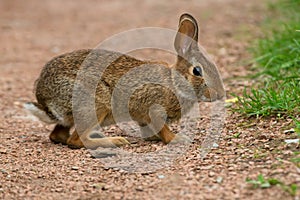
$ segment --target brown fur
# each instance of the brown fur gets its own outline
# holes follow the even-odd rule
[[[196,20],[191,16],[187,14],[183,14],[180,19],[178,33],[175,40],[174,45],[178,55],[177,62],[171,67],[160,61],[158,62],[142,61],[132,57],[115,52],[103,50],[79,50],[56,57],[47,63],[43,69],[40,76],[36,82],[36,89],[35,91],[37,103],[33,103],[37,109],[44,111],[51,120],[57,124],[55,128],[50,135],[50,139],[55,142],[66,144],[73,148],[79,148],[83,147],[90,148],[118,146],[130,143],[125,138],[119,137],[106,137],[93,139],[89,137],[89,133],[97,123],[104,126],[116,123],[112,113],[112,105],[111,101],[113,92],[121,78],[134,69],[137,74],[143,73],[139,67],[144,64],[148,69],[144,73],[146,78],[154,81],[158,78],[167,84],[173,83],[176,78],[172,74],[172,70],[176,70],[192,85],[199,100],[212,101],[224,97],[224,88],[216,67],[205,55],[205,53],[197,46],[198,36],[198,28]],[[129,106],[129,112],[133,120],[139,124],[143,133],[149,136],[154,135],[150,132],[158,132],[156,140],[158,136],[164,143],[185,141],[189,139],[182,135],[177,135],[172,132],[166,123],[175,122],[180,119],[182,114],[179,101],[171,88],[164,87],[160,84],[150,83],[137,88],[130,97]],[[98,120],[89,127],[84,127],[84,133],[79,134],[76,129],[70,137],[69,130],[74,125],[72,97],[74,95],[82,100],[80,109],[84,110],[85,105],[90,104],[84,98],[86,94],[79,92],[78,94],[73,91],[75,82],[81,84],[80,80],[76,80],[78,73],[81,69],[86,69],[84,76],[86,82],[95,80],[99,81],[96,88],[95,99],[95,107]],[[188,71],[191,66],[201,66],[204,76],[195,76]],[[166,112],[165,116],[158,110],[150,114],[150,107],[156,104],[162,106]],[[132,78],[124,81],[130,86],[134,86],[139,84],[138,80]],[[108,65],[100,78],[100,73],[102,65]],[[87,112],[82,112],[82,120],[88,119]],[[142,128],[151,123],[155,125],[151,131],[148,127]],[[192,103],[188,100],[183,98],[184,103]],[[166,117],[166,122],[164,124],[164,117]],[[183,37],[187,35],[192,38]]]

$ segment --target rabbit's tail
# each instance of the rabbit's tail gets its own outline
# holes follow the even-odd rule
[[[29,112],[38,118],[42,121],[49,124],[57,123],[57,121],[54,116],[50,113],[45,111],[40,104],[39,104],[35,102],[28,102],[23,105],[23,106],[26,110],[31,111]]]

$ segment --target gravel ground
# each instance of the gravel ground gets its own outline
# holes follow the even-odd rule
[[[150,153],[170,148],[158,142],[146,142],[135,138],[129,137],[133,144],[116,150],[105,150],[107,154],[117,154],[117,156],[100,159],[92,158],[98,154],[84,149],[72,150],[65,146],[51,143],[48,136],[53,126],[44,124],[31,117],[21,108],[24,102],[34,100],[33,85],[44,63],[55,55],[81,48],[93,48],[104,39],[112,35],[132,28],[152,26],[176,29],[179,15],[184,12],[190,12],[198,19],[201,31],[200,42],[214,58],[223,76],[228,94],[234,91],[240,93],[243,87],[253,82],[236,78],[249,73],[245,60],[250,56],[245,52],[249,41],[261,34],[258,27],[264,16],[266,7],[259,1],[225,0],[171,1],[126,1],[107,0],[99,1],[89,0],[85,1],[33,0],[1,0],[0,5],[0,67],[1,71],[0,82],[0,198],[5,199],[299,199],[299,190],[294,197],[278,186],[265,189],[254,189],[244,180],[248,177],[255,179],[258,174],[279,179],[286,184],[300,184],[300,169],[290,161],[294,151],[299,151],[299,145],[283,143],[285,138],[294,138],[293,133],[287,134],[283,132],[291,124],[290,120],[277,120],[272,118],[262,121],[255,119],[244,119],[228,110],[226,120],[220,141],[204,158],[200,157],[200,147],[209,130],[210,122],[209,116],[201,116],[194,131],[194,142],[184,148],[177,148],[176,156],[170,160],[166,155],[169,151],[163,152],[158,158]],[[158,52],[146,51],[138,54],[148,59],[162,58],[169,59],[169,57]],[[106,128],[106,134],[119,135],[126,134],[116,127]],[[209,112],[209,105],[201,103],[200,107],[205,113]],[[150,155],[145,162],[138,155]]]

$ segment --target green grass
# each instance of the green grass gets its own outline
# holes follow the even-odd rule
[[[273,32],[270,38],[260,40],[255,44],[256,48],[251,49],[253,53],[256,58],[255,61],[258,66],[262,68],[261,72],[256,75],[259,76],[263,75],[272,80],[298,79],[299,82],[300,64],[300,20],[297,20],[293,22],[290,21],[283,25],[283,29],[278,32]],[[299,7],[300,10],[300,4]]]
[[[277,179],[273,178],[269,178],[267,179],[261,174],[259,175],[258,175],[257,179],[253,179],[247,178],[246,181],[249,184],[255,189],[259,188],[264,189],[269,188],[273,186],[280,186],[284,191],[288,192],[291,196],[295,196],[296,195],[298,186],[296,184],[292,184],[288,185],[282,182]]]
[[[280,80],[276,81],[271,81],[260,85],[259,88],[251,88],[250,91],[245,89],[244,94],[243,92],[243,97],[238,97],[239,101],[237,111],[244,113],[250,116],[269,116],[273,115],[279,116],[286,115],[291,116],[295,115],[300,112],[300,82],[297,80]]]
[[[265,177],[261,174],[259,175],[258,175],[257,179],[254,179],[246,178],[246,182],[252,185],[254,189],[259,188],[269,188],[274,185],[276,185],[280,183],[282,183],[276,179],[265,179]]]
[[[276,3],[270,4],[270,18],[267,19],[262,28],[267,29],[265,38],[262,38],[255,41],[251,49],[254,59],[254,67],[257,73],[251,77],[256,79],[258,84],[252,88],[245,89],[242,97],[238,97],[239,102],[233,110],[249,116],[281,116],[288,116],[299,120],[300,110],[300,11],[300,0],[278,0]]]
[[[294,118],[293,119],[295,123],[295,131],[297,134],[299,138],[300,136],[300,120],[298,120]]]

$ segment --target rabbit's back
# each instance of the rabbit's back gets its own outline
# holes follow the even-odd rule
[[[91,103],[86,101],[86,95],[95,95],[95,101],[96,111],[101,113],[104,109],[111,110],[111,95],[117,83],[121,77],[134,68],[148,63],[120,53],[100,49],[92,50],[88,49],[86,50],[79,50],[56,57],[49,61],[44,67],[39,78],[36,82],[35,93],[39,105],[49,116],[51,118],[61,124],[72,126],[73,124],[73,111],[72,96],[76,95],[77,100],[81,101],[83,106]],[[85,94],[89,91],[88,87],[96,87],[96,93],[90,94]],[[74,90],[75,83],[78,86],[83,86],[83,88],[77,88],[76,92]]]

